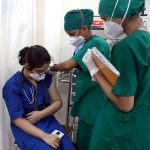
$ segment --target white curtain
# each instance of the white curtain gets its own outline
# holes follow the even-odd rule
[[[36,15],[36,1],[34,0],[1,0],[0,3],[0,21],[1,19],[0,28],[0,42],[1,40],[0,47],[0,73],[1,71],[0,80],[0,90],[1,92],[3,86],[7,79],[19,69],[18,61],[17,59],[17,55],[20,49],[27,45],[31,45],[36,42],[36,32],[35,34],[36,28],[36,23],[35,25]],[[11,144],[14,142],[11,136],[11,134],[9,124],[9,119],[6,107],[2,97],[2,92],[0,94],[0,150],[11,150]]]
[[[0,150],[13,150],[12,145],[11,145],[14,141],[12,138],[10,130],[8,113],[2,96],[2,89],[7,79],[11,77],[16,71],[20,69],[17,57],[19,50],[23,48],[24,46],[28,46],[36,44],[40,44],[45,46],[58,62],[59,61],[60,37],[60,26],[61,10],[55,14],[57,19],[52,21],[51,18],[54,18],[54,12],[49,13],[50,10],[54,10],[54,8],[59,9],[58,4],[62,4],[61,0],[54,0],[53,4],[46,0],[0,0],[0,74],[0,113]],[[48,27],[51,21],[56,23],[58,25],[48,28]],[[49,18],[49,21],[45,20]]]

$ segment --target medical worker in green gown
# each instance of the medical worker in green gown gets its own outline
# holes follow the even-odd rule
[[[71,113],[73,117],[78,116],[79,118],[77,137],[77,145],[79,150],[88,150],[89,145],[92,131],[100,109],[106,101],[106,97],[101,89],[97,83],[91,80],[91,77],[87,68],[82,61],[82,58],[89,48],[95,47],[99,50],[107,57],[109,53],[109,47],[105,40],[101,37],[96,35],[92,35],[90,28],[91,25],[93,20],[93,11],[89,9],[83,9],[79,10],[72,10],[66,13],[65,17],[64,18],[64,28],[66,32],[69,36],[69,40],[71,44],[73,44],[76,48],[81,47],[75,53],[73,57],[70,59],[64,62],[57,64],[56,64],[50,69],[57,71],[62,71],[69,70],[75,68],[77,68],[76,73],[76,95],[74,101],[74,102]],[[93,74],[98,71],[96,70],[98,69],[94,70],[93,69]]]
[[[144,0],[101,0],[99,6],[99,14],[106,22],[104,31],[109,36],[114,39],[116,38],[124,32],[126,33],[127,37],[116,43],[112,49],[111,58],[111,62],[117,69],[120,73],[120,76],[113,88],[103,77],[100,72],[96,73],[95,75],[91,74],[96,79],[100,86],[109,98],[105,106],[100,110],[99,115],[92,136],[90,145],[89,150],[150,150],[150,33],[147,32],[139,15],[139,13],[143,10],[144,6]],[[95,70],[96,67],[92,59],[92,55],[90,49],[83,58],[83,61],[89,69],[92,74],[91,64]]]

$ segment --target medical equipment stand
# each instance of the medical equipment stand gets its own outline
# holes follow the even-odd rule
[[[69,83],[69,89],[68,98],[67,107],[66,120],[65,129],[69,135],[72,141],[75,142],[75,138],[76,134],[75,132],[77,128],[77,118],[72,117],[74,118],[72,118],[72,122],[70,126],[70,108],[72,107],[73,103],[73,99],[76,93],[75,94],[76,81],[75,83],[76,77],[75,70],[74,68],[71,72],[70,71],[68,76],[66,76],[70,79],[66,79],[68,80],[61,78],[63,79],[58,80],[60,81],[58,82]]]

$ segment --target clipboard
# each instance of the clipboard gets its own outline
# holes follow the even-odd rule
[[[120,75],[119,71],[112,65],[100,51],[95,47],[94,47],[90,50],[92,51],[92,55],[93,61],[94,61],[96,65],[99,69],[103,77],[113,86],[114,86],[116,82]]]

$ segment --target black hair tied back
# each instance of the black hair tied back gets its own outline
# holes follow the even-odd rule
[[[27,61],[27,54],[30,48],[29,47],[25,47],[21,50],[20,51],[18,55],[19,61],[20,66],[21,65],[25,65],[25,64]]]
[[[18,55],[19,59],[19,64],[23,66],[23,64],[24,66],[27,62],[28,64],[30,68],[30,69],[42,67],[45,63],[46,64],[50,63],[51,59],[50,60],[50,55],[46,49],[42,46],[38,45],[32,45],[34,46],[26,47],[25,47],[21,50],[20,51]]]

